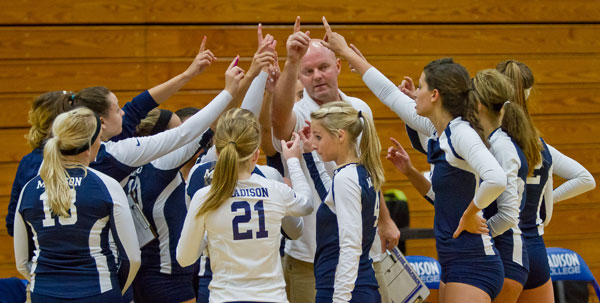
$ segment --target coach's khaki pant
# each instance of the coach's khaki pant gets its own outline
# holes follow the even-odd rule
[[[316,291],[314,273],[314,264],[296,259],[286,254],[283,258],[283,265],[284,277],[286,284],[286,291],[288,299],[291,303],[311,303],[315,302]],[[380,262],[373,262],[373,266],[376,278],[379,286],[379,290],[381,297],[381,303],[391,303],[387,286],[387,284],[384,280],[383,273],[381,269]]]
[[[288,299],[290,303],[314,303],[315,301],[316,293],[314,271],[314,267],[313,263],[305,262],[294,258],[286,254],[283,258],[283,265],[284,277],[286,284],[286,290]]]

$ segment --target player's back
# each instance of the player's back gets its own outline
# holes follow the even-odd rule
[[[213,279],[209,287],[211,291],[211,301],[238,301],[242,298],[263,301],[279,301],[285,297],[285,287],[279,254],[281,219],[290,213],[285,201],[289,201],[293,196],[291,189],[284,184],[253,174],[248,180],[239,180],[233,195],[229,198],[216,210],[208,215],[205,220],[208,242],[208,249],[212,265]],[[205,195],[210,187],[204,187],[196,195]]]
[[[28,183],[23,192],[18,211],[32,232],[35,245],[31,271],[32,273],[31,292],[64,298],[79,298],[99,294],[118,287],[116,258],[110,248],[109,239],[113,208],[112,196],[114,190],[121,190],[116,181],[92,169],[88,169],[87,174],[81,169],[69,169],[69,183],[75,190],[74,202],[69,211],[71,217],[51,216],[48,200],[42,179],[38,176]]]

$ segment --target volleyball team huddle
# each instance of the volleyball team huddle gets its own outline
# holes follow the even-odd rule
[[[76,92],[51,91],[34,100],[29,116],[32,126],[27,137],[33,150],[21,160],[12,190],[7,221],[9,233],[14,234],[16,267],[28,281],[28,298],[34,302],[391,302],[380,264],[386,250],[395,247],[400,236],[380,192],[385,180],[381,157],[382,148],[368,103],[339,91],[337,82],[343,57],[372,93],[404,122],[413,149],[426,155],[431,170],[423,173],[414,167],[404,147],[393,137],[385,156],[435,209],[434,227],[437,253],[442,268],[439,302],[554,302],[543,236],[544,227],[550,222],[553,204],[595,188],[594,177],[581,165],[542,140],[529,115],[527,100],[534,82],[533,72],[523,63],[509,59],[470,77],[465,67],[447,57],[427,63],[416,83],[407,76],[398,86],[368,62],[355,45],[350,44],[323,19],[326,35],[322,41],[301,30],[299,16],[287,41],[284,69],[280,72],[274,37],[258,29],[258,48],[247,72],[238,65],[238,55],[225,71],[225,88],[203,109],[186,108],[174,113],[157,107],[217,60],[204,41],[187,71],[140,94],[120,109],[116,96],[105,87],[89,87]],[[140,243],[130,206],[139,206],[156,238]],[[552,174],[567,180],[554,189]],[[261,149],[269,165],[258,165]]]

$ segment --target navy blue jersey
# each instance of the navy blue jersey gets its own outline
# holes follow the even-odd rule
[[[159,237],[142,248],[142,262],[141,271],[159,272],[165,274],[191,274],[194,270],[193,266],[184,268],[180,267],[176,260],[176,248],[187,211],[189,201],[185,194],[185,183],[179,169],[199,151],[204,150],[211,140],[214,133],[209,129],[202,137],[199,144],[193,143],[173,152],[139,168],[130,176],[126,186],[126,192],[139,205],[154,230]]]
[[[135,136],[137,126],[138,126],[142,119],[144,119],[151,110],[159,106],[159,104],[153,99],[148,90],[146,90],[133,98],[131,102],[126,103],[123,107],[124,115],[122,121],[122,130],[121,134],[115,136],[110,139],[112,141],[117,141]]]
[[[335,170],[332,181],[319,180],[325,184],[330,184],[330,190],[323,202],[319,207],[316,215],[317,245],[314,263],[316,289],[333,290],[333,297],[350,300],[352,290],[358,286],[378,286],[372,266],[372,260],[369,256],[369,252],[374,241],[377,229],[379,210],[379,194],[373,187],[370,175],[364,166],[354,163],[349,163]],[[311,172],[311,178],[318,175]]]
[[[487,234],[483,235],[462,232],[458,238],[454,239],[452,237],[464,212],[475,197],[479,181],[478,175],[474,173],[472,169],[468,169],[468,165],[453,145],[454,129],[458,132],[463,131],[474,131],[464,122],[452,123],[445,130],[441,138],[429,140],[427,149],[428,153],[428,160],[434,167],[431,177],[432,189],[435,196],[433,200],[435,210],[434,223],[436,239],[436,245],[440,262],[442,265],[447,258],[453,258],[468,255],[473,256],[492,255],[496,254],[491,236]],[[485,147],[481,141],[481,145]]]
[[[87,169],[87,173],[82,169],[69,169],[69,184],[74,190],[74,198],[69,212],[71,217],[51,215],[43,181],[39,175],[32,180],[23,188],[15,220],[15,257],[18,269],[31,283],[31,291],[37,294],[62,298],[81,298],[101,294],[130,284],[139,265],[140,255],[133,223],[124,191],[115,180],[93,169]],[[29,264],[27,232],[32,232],[35,245],[33,258]],[[118,248],[118,258],[111,248],[113,244]],[[125,280],[119,284],[118,271]]]
[[[13,231],[13,227],[14,215],[18,198],[24,184],[37,175],[43,159],[43,146],[34,150],[29,154],[23,157],[20,161],[11,192],[11,197],[8,208],[8,213],[6,217],[6,224],[8,232],[12,237]],[[135,132],[135,127],[139,124],[140,120],[145,118],[148,112],[158,105],[148,92],[149,91],[145,91],[135,97],[123,107],[124,114],[123,119],[123,129],[122,133],[112,138],[111,141],[116,141],[133,136]]]
[[[535,168],[532,176],[527,178],[526,192],[527,190],[525,206],[521,212],[521,219],[520,228],[526,238],[534,237],[543,235],[544,222],[546,215],[546,209],[545,205],[548,195],[552,196],[551,179],[553,160],[549,150],[544,140],[540,138],[542,142],[543,148],[541,152],[542,160]]]
[[[187,211],[188,202],[185,195],[185,183],[178,169],[162,170],[155,167],[150,163],[140,168],[131,176],[127,186],[128,194],[141,206],[142,210],[158,237],[142,248],[142,264],[141,271],[150,271],[168,274],[188,274],[193,272],[193,267],[181,268],[176,260],[176,247]]]
[[[20,193],[24,185],[33,178],[38,175],[41,164],[43,160],[43,148],[36,148],[30,153],[24,156],[19,163],[16,175],[12,186],[10,199],[8,207],[8,212],[6,216],[6,227],[9,235],[13,236],[13,226],[16,208]]]

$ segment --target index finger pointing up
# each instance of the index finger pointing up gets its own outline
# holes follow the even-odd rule
[[[295,21],[294,28],[294,33],[300,31],[300,18],[298,15]]]
[[[325,17],[323,15],[323,19],[322,17],[323,24],[325,28],[326,32],[329,32],[327,33],[331,32],[331,28]]]
[[[199,51],[199,53],[201,53],[205,50],[206,40],[207,40],[206,36],[203,36],[203,41],[202,39],[201,45]]]

